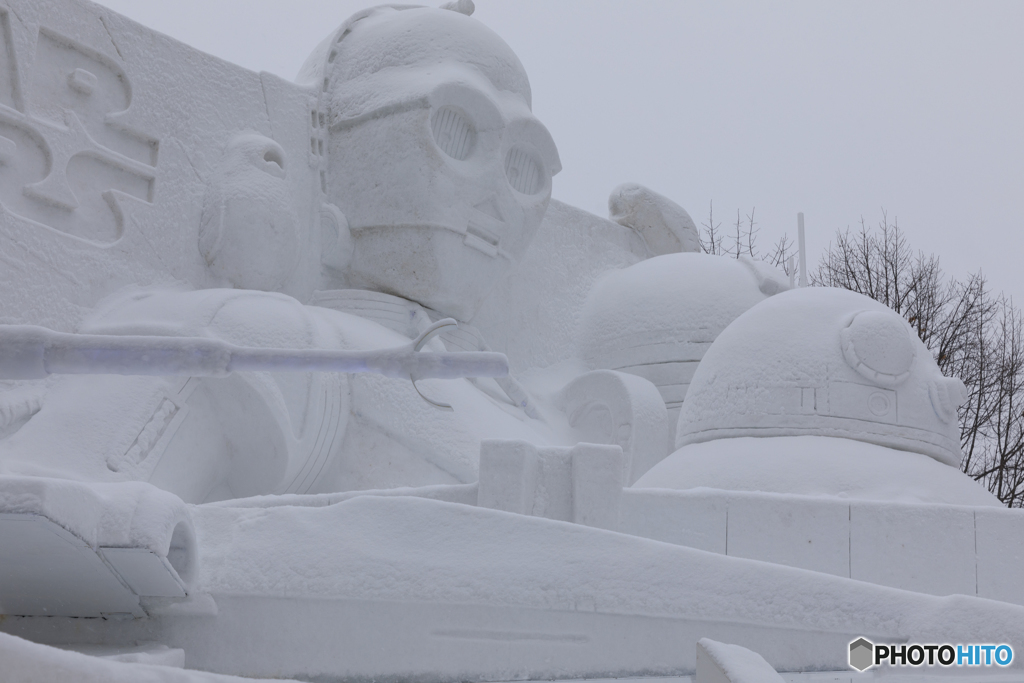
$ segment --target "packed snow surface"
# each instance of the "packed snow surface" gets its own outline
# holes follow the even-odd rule
[[[738,491],[756,491],[896,502],[927,503],[1002,507],[1000,501],[979,484],[958,470],[924,455],[847,439],[813,436],[791,437],[743,437],[717,440],[685,446],[656,465],[634,484],[634,488],[691,489],[702,487]]]
[[[896,634],[929,642],[1017,642],[1024,638],[1024,607],[961,596],[935,597],[762,562],[730,557],[578,525],[420,498],[364,496],[326,507],[231,508],[205,505],[194,509],[201,550],[200,589],[213,594],[366,599],[370,600],[520,606],[572,611],[583,600],[602,613],[632,614],[797,627],[814,630]]]
[[[61,681],[80,683],[240,683],[256,680],[166,666],[140,663],[129,663],[91,656],[34,643],[15,636],[0,633],[0,678],[6,683],[53,683]]]

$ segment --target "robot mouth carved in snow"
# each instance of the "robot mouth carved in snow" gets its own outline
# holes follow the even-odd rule
[[[165,376],[224,376],[237,371],[307,372],[314,371],[351,373],[370,372],[396,378],[409,378],[415,386],[416,380],[432,378],[449,379],[469,377],[506,377],[509,370],[506,355],[494,352],[422,352],[423,346],[446,327],[458,326],[455,320],[448,318],[436,322],[409,344],[391,348],[362,351],[348,351],[332,349],[284,349],[243,347],[212,338],[188,337],[97,335],[61,333],[41,327],[25,325],[0,325],[0,380],[42,379],[52,374],[109,374]],[[437,403],[424,396],[416,387],[422,398],[437,407],[451,409],[447,404]]]

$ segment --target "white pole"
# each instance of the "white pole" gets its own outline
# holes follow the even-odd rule
[[[801,211],[797,216],[798,226],[798,243],[800,266],[800,277],[799,281],[800,287],[807,287],[807,275],[806,254],[805,239],[804,216]]]
[[[422,345],[442,328],[456,323],[447,318],[434,324],[415,341],[399,347],[358,351],[326,349],[285,349],[241,347],[213,338],[68,334],[28,325],[0,325],[0,379],[40,379],[52,374],[104,374],[170,376],[223,376],[236,371],[303,372],[320,371],[348,373],[369,372],[397,378],[422,378],[505,377],[509,374],[505,354],[490,352],[420,352]]]
[[[787,264],[788,271],[789,277],[789,282],[790,288],[794,288],[796,285],[796,269],[795,256],[790,254]]]

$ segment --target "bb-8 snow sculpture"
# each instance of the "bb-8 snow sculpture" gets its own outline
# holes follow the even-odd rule
[[[962,381],[942,376],[930,353],[905,320],[885,306],[862,295],[844,290],[810,288],[788,292],[766,301],[733,322],[708,351],[690,386],[688,397],[679,418],[676,447],[725,437],[818,435],[849,438],[901,450],[922,453],[951,466],[960,466],[960,447],[956,409],[966,396]]]

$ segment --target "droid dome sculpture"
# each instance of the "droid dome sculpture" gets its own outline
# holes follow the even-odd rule
[[[860,294],[826,287],[793,290],[760,303],[739,317],[716,338],[695,373],[677,422],[676,452],[638,482],[638,486],[693,488],[698,486],[883,499],[913,499],[956,504],[997,505],[998,500],[958,470],[961,457],[956,409],[967,395],[960,379],[943,377],[931,355],[906,321],[883,305]]]
[[[692,378],[704,355],[721,332],[740,315],[769,296],[789,287],[784,274],[763,263],[688,252],[658,256],[609,274],[593,287],[584,309],[578,334],[580,353],[589,368],[617,370],[643,377],[657,386],[668,410],[673,440],[678,416]]]

